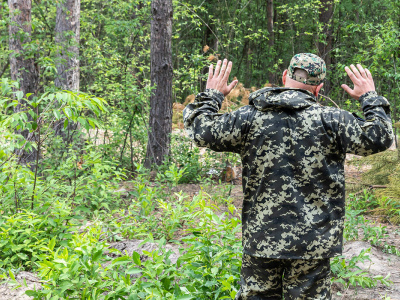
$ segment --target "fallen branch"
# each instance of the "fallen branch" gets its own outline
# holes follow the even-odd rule
[[[351,182],[347,182],[347,184],[351,184],[360,185],[368,186],[369,189],[380,188],[387,188],[387,186],[385,185],[373,185],[360,182],[361,183]]]

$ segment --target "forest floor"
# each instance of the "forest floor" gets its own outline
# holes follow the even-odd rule
[[[355,256],[359,255],[362,250],[370,249],[369,256],[369,260],[362,262],[358,262],[357,265],[360,269],[368,271],[372,277],[377,276],[381,276],[385,277],[390,273],[389,279],[392,283],[389,287],[379,283],[375,288],[355,288],[351,287],[347,288],[337,282],[332,285],[332,299],[338,300],[353,299],[383,299],[400,300],[400,257],[395,255],[383,252],[381,247],[374,246],[368,241],[362,241],[363,233],[359,228],[359,240],[345,242],[343,252],[343,256],[348,260]],[[0,300],[21,299],[33,299],[24,294],[26,290],[34,288],[40,288],[40,283],[38,278],[33,273],[25,272],[20,272],[15,278],[24,286],[14,289],[5,283],[0,284]],[[221,184],[212,184],[202,189],[209,194],[216,194],[220,193],[222,197],[229,197],[232,203],[237,209],[239,213],[241,212],[243,196],[239,166],[236,170],[237,178],[231,184],[227,183]],[[382,241],[384,243],[395,246],[400,250],[400,226],[383,223],[379,216],[364,215],[366,219],[375,223],[373,224],[384,226],[387,232]],[[123,251],[127,251],[130,255],[134,250],[141,254],[143,250],[150,251],[156,249],[159,245],[151,243],[142,244],[140,240],[128,240],[111,243],[111,247]],[[358,183],[361,179],[361,174],[370,168],[367,165],[355,166],[350,163],[346,163],[345,171],[346,173],[346,181]],[[174,192],[181,191],[190,197],[196,196],[203,187],[199,184],[181,184],[174,188]],[[170,258],[173,260],[179,257],[178,245],[168,243],[166,247],[176,253]],[[223,203],[215,203],[220,208],[221,213],[227,210],[227,206]],[[349,155],[347,161],[350,162],[353,157]],[[26,280],[27,286],[23,285]]]

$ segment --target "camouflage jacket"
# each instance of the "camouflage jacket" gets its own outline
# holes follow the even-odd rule
[[[218,114],[224,96],[219,91],[210,89],[198,94],[194,103],[188,105],[183,112],[185,126],[191,138],[201,147],[207,147],[213,150],[235,152],[240,154],[243,166],[243,185],[244,197],[242,215],[242,230],[244,253],[252,256],[285,259],[317,259],[331,257],[341,253],[342,246],[345,203],[345,184],[344,169],[345,153],[352,153],[364,156],[382,151],[391,146],[393,138],[389,102],[375,92],[369,92],[359,97],[366,121],[347,111],[335,108],[320,106],[312,93],[301,89],[279,88],[265,88],[250,94],[248,105],[230,113]]]

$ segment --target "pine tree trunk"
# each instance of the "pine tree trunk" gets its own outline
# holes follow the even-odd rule
[[[331,54],[333,43],[333,23],[332,25],[333,17],[333,0],[321,0],[321,3],[319,19],[320,24],[323,26],[322,34],[324,35],[323,40],[319,39],[318,49],[319,51],[319,56],[324,59],[328,70],[332,63],[332,58]],[[330,78],[326,78],[324,86],[324,94],[329,95],[331,88],[331,83],[329,79]]]
[[[273,0],[267,0],[267,27],[269,35],[268,36],[269,39],[268,42],[270,49],[269,51],[272,52],[274,51],[274,31],[273,33],[274,25],[274,13]],[[269,73],[269,83],[274,85],[275,81],[275,73],[272,69]],[[274,62],[274,58],[272,57],[271,65],[273,66]]]
[[[79,61],[79,48],[80,26],[80,0],[61,0],[57,5],[55,32],[55,39],[56,45],[59,51],[56,62],[57,74],[58,74],[55,80],[55,85],[61,89],[79,92],[79,80],[80,76]],[[68,126],[64,130],[64,121],[62,120],[54,124],[55,134],[62,137],[65,143],[68,144],[72,142],[72,132],[77,129],[78,123],[69,122]]]
[[[172,35],[172,19],[173,13],[172,0],[153,0],[151,6],[153,18],[151,24],[151,83],[156,87],[151,96],[150,103],[151,106],[150,111],[148,141],[145,166],[150,167],[154,164],[161,165],[165,157],[169,155],[170,137],[172,130],[172,78],[173,74],[171,41]]]
[[[36,94],[39,86],[39,70],[33,58],[26,58],[25,55],[24,45],[30,42],[32,29],[31,24],[31,0],[8,0],[10,17],[9,34],[9,47],[12,52],[10,55],[10,67],[11,79],[15,81],[19,81],[19,89],[23,92],[24,97],[29,93]],[[16,150],[20,163],[25,164],[30,164],[31,168],[33,168],[34,162],[36,160],[38,153],[33,147],[31,151],[25,151],[21,149]],[[14,111],[19,112],[32,109],[25,100],[20,100],[19,104],[15,107]],[[18,131],[26,140],[33,142],[35,141],[36,136],[27,130]],[[28,114],[28,121],[32,121],[32,115]]]

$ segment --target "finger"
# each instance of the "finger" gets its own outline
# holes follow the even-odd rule
[[[221,69],[220,74],[218,75],[221,79],[224,75],[226,70],[227,64],[227,59],[224,59]]]
[[[213,75],[213,64],[210,64],[209,69],[208,80],[206,81],[210,81],[212,79]]]
[[[346,66],[345,69],[345,70],[349,77],[352,81],[353,83],[358,80],[350,68]]]
[[[363,78],[367,78],[366,72],[365,71],[361,64],[357,64],[357,67],[360,73]]]
[[[221,65],[221,60],[218,60],[215,70],[214,75],[214,77],[217,77],[219,74],[220,69]]]
[[[227,82],[229,78],[230,73],[232,68],[232,62],[230,61],[227,66],[227,68],[223,77],[222,81]]]
[[[370,73],[369,69],[366,68],[365,70],[367,75],[367,78],[371,80],[373,80],[371,72]]]
[[[352,71],[356,77],[356,78],[360,78],[362,77],[360,73],[356,67],[352,64],[351,67]]]
[[[346,84],[342,84],[341,86],[348,94],[352,95],[353,94],[353,90],[348,86]]]
[[[231,82],[227,88],[228,92],[228,93],[235,87],[238,82],[238,80],[235,80]]]

